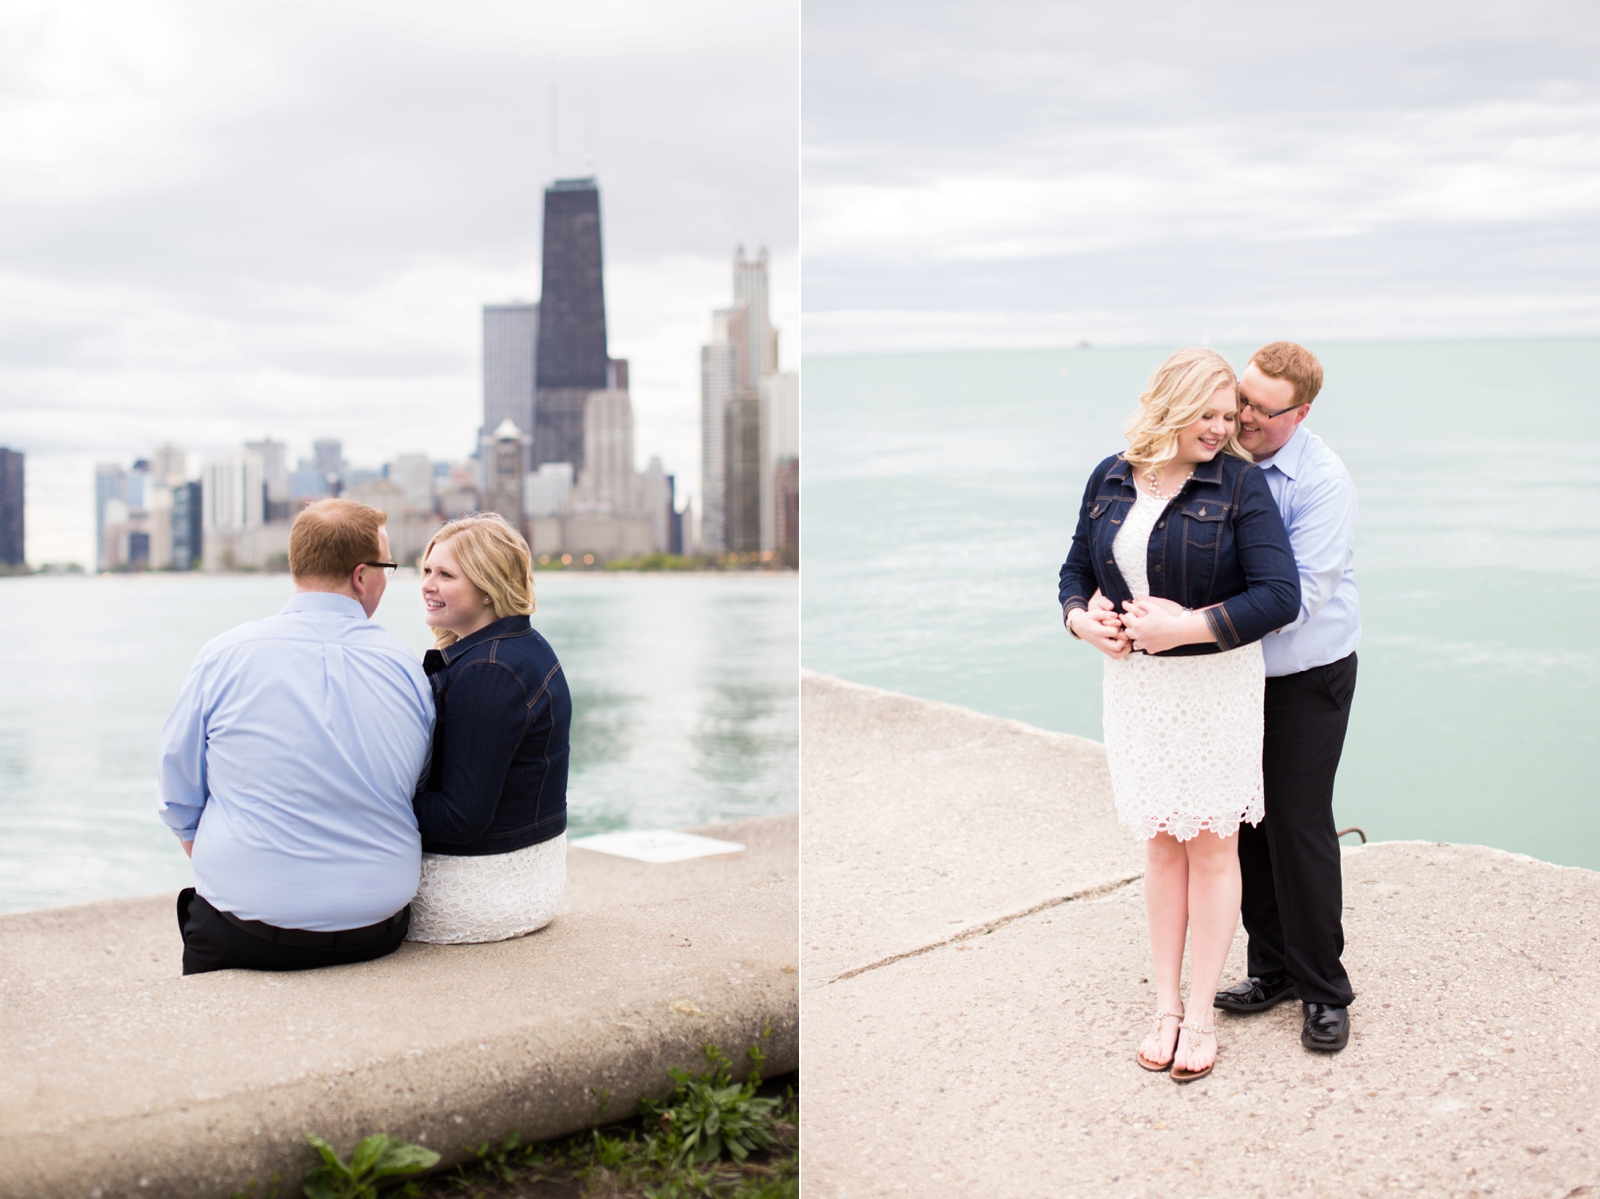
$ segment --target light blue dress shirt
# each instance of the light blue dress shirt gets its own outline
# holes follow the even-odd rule
[[[1301,610],[1297,619],[1278,631],[1267,635],[1262,642],[1267,677],[1279,677],[1338,661],[1356,650],[1361,632],[1359,598],[1353,570],[1353,551],[1358,501],[1353,480],[1339,457],[1302,423],[1277,454],[1259,463],[1288,531],[1301,579]]]
[[[417,893],[422,845],[411,801],[429,760],[435,711],[429,684],[418,660],[346,595],[307,591],[291,598],[279,614],[235,628],[204,645],[162,730],[158,766],[161,818],[184,840],[193,840],[195,890],[217,909],[284,928],[330,931],[371,925],[401,910]]]

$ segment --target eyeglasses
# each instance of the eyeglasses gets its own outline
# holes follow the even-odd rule
[[[1273,419],[1297,408],[1303,405],[1299,403],[1294,404],[1276,411],[1268,411],[1259,405],[1247,399],[1242,392],[1238,395],[1241,408],[1248,408],[1255,412],[1260,419]]]
[[[393,562],[365,562],[361,565],[384,569],[385,575],[392,578],[398,568],[398,564]]]

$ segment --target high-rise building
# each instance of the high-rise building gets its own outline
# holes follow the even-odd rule
[[[594,178],[556,180],[545,192],[543,238],[542,287],[539,312],[532,464],[569,461],[580,474],[585,466],[584,411],[589,393],[608,389],[608,354],[602,272],[602,250],[598,190]]]
[[[778,551],[784,543],[780,536],[781,516],[780,476],[786,465],[797,465],[799,454],[799,375],[795,372],[769,373],[760,381],[760,438],[761,442],[760,509],[760,548],[764,551]]]
[[[540,303],[513,302],[483,306],[483,417],[481,425],[479,458],[484,473],[478,484],[486,492],[488,470],[495,431],[503,420],[510,419],[519,430],[533,430],[535,426],[536,367],[540,332]],[[532,469],[532,453],[529,449],[527,468]]]
[[[262,465],[262,479],[264,490],[264,521],[288,520],[292,495],[291,476],[286,444],[269,439],[244,443],[244,448],[259,455]]]
[[[328,486],[327,494],[336,494],[344,487],[346,466],[342,454],[342,442],[337,439],[323,439],[313,442],[313,452],[316,470],[322,475]]]
[[[760,403],[758,395],[741,394],[728,402],[724,410],[725,431],[724,436],[725,522],[723,551],[733,553],[747,553],[761,549],[761,504]]]
[[[25,565],[25,516],[24,509],[25,491],[24,487],[25,457],[22,452],[0,446],[0,566],[14,569]]]
[[[171,443],[164,443],[153,451],[149,460],[149,467],[152,478],[164,483],[173,488],[187,480],[187,454],[183,448]]]
[[[435,477],[434,464],[425,454],[403,454],[395,457],[388,468],[388,480],[403,491],[407,509],[415,513],[431,514],[434,509],[434,489]]]
[[[508,417],[496,430],[491,463],[490,487],[487,494],[487,509],[497,512],[510,524],[526,535],[523,494],[525,437]]]
[[[113,504],[121,505],[120,521],[126,522],[126,469],[118,462],[105,462],[97,465],[95,476],[95,497],[96,571],[111,570],[118,565],[115,553],[107,555],[107,538],[106,534],[109,506]]]
[[[755,259],[746,259],[742,245],[737,247],[733,263],[734,304],[744,306],[748,313],[741,386],[741,390],[755,390],[764,376],[776,372],[778,368],[778,336],[770,321],[768,251],[763,246]]]
[[[584,421],[585,465],[579,473],[574,503],[583,505],[592,513],[640,514],[644,506],[641,479],[634,466],[633,443],[633,415],[630,397],[626,391],[598,390],[590,394],[586,400]]]
[[[206,460],[202,472],[203,506],[203,528],[206,535],[249,531],[264,524],[262,468],[260,456],[249,449],[228,452]]]
[[[744,552],[761,548],[760,387],[762,379],[777,369],[778,340],[770,321],[768,256],[764,247],[755,259],[747,259],[742,246],[736,250],[731,269],[735,305],[714,311],[712,344],[702,347],[702,448],[701,537],[703,553]],[[729,444],[730,429],[736,429],[738,437],[755,439],[754,446]]]
[[[172,565],[174,570],[185,571],[197,568],[202,560],[202,485],[200,481],[189,481],[177,484],[172,489]]]

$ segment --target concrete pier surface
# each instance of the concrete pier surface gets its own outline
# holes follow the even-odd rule
[[[782,816],[688,830],[742,842],[745,852],[657,866],[571,848],[567,904],[552,925],[522,939],[482,946],[407,945],[377,962],[288,974],[229,971],[183,979],[173,894],[0,916],[0,1198],[155,1196],[220,1197],[279,1174],[291,1196],[311,1158],[304,1134],[315,1131],[346,1152],[361,1136],[380,1131],[428,1146],[457,1161],[471,1145],[518,1128],[527,1139],[556,1136],[633,1113],[639,1095],[670,1090],[669,1068],[703,1068],[702,1046],[713,1041],[742,1066],[747,1045],[764,1045],[770,1075],[795,1069],[798,1061],[798,818]]]
[[[803,1138],[807,1199],[877,1196],[1354,1196],[1404,1194],[1562,1199],[1600,1193],[1600,875],[1482,847],[1379,842],[1344,850],[1346,961],[1357,992],[1349,1048],[1333,1056],[1304,1050],[1297,1002],[1249,1018],[1218,1014],[1220,1056],[1212,1076],[1184,1086],[1135,1066],[1134,1054],[1155,1010],[1140,884],[1142,845],[1115,822],[1102,748],[1094,742],[811,674],[803,678]],[[1244,936],[1240,930],[1224,982],[1243,977]]]

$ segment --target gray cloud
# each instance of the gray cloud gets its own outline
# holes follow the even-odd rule
[[[660,452],[687,482],[697,475],[698,345],[709,333],[709,309],[729,300],[728,261],[737,242],[774,251],[777,318],[798,334],[798,18],[794,5],[594,3],[252,3],[209,5],[173,0],[9,5],[0,18],[0,442],[30,451],[30,557],[87,556],[89,464],[96,456],[133,456],[170,437],[200,452],[270,430],[304,453],[314,435],[343,435],[360,461],[416,447],[454,456],[469,449],[478,411],[479,304],[538,293],[542,189],[558,173],[600,176],[613,352],[633,356],[640,453]],[[551,153],[551,85],[557,87],[559,159]]]
[[[1171,4],[1160,6],[877,4],[863,10],[825,0],[805,6],[804,104],[807,345],[814,350],[927,345],[1057,344],[1082,338],[1125,340],[1268,335],[1291,318],[1306,336],[1578,332],[1600,328],[1600,27],[1582,4],[1412,6],[1376,5]]]

